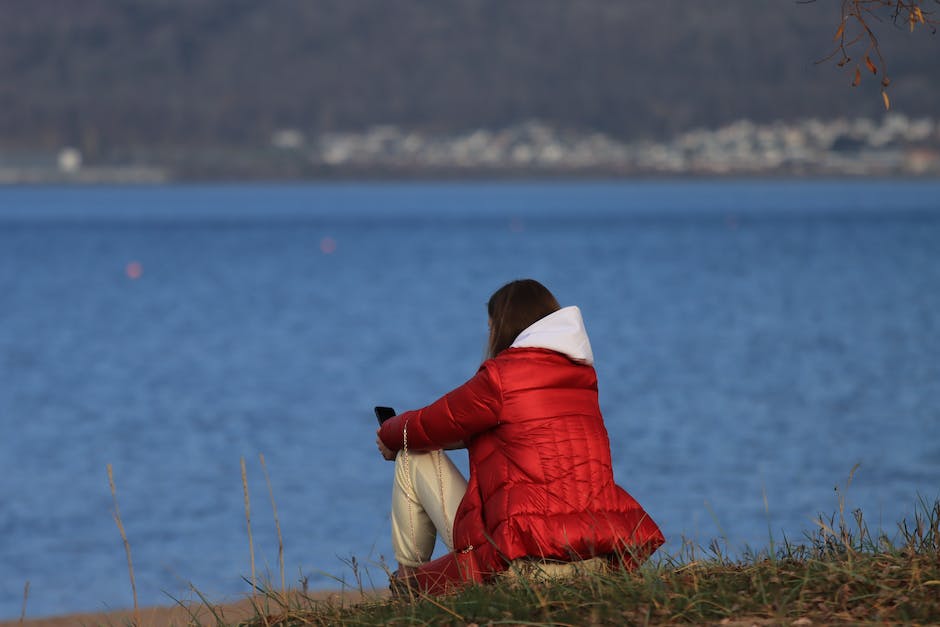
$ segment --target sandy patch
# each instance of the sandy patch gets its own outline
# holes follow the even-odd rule
[[[121,627],[134,624],[134,610],[123,609],[96,613],[79,613],[41,618],[27,618],[23,621],[15,620],[0,621],[0,627],[12,627],[20,625],[27,627],[59,627],[98,626]],[[216,620],[209,608],[201,604],[185,603],[185,608],[178,605],[174,606],[141,608],[139,612],[140,618],[140,627],[171,627],[198,624],[215,626]],[[388,596],[388,590],[360,591],[323,591],[307,593],[307,598],[339,605],[352,605],[363,602],[380,600]],[[226,624],[234,624],[257,616],[250,598],[215,605],[213,609],[222,617]],[[291,602],[293,606],[310,604],[296,592],[292,592]],[[255,603],[268,603],[272,614],[277,612],[277,605],[268,600],[255,598]]]

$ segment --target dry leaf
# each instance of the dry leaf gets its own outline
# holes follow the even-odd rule
[[[844,32],[845,24],[844,20],[840,25],[833,39],[833,41],[838,41],[842,36]]]
[[[882,96],[886,110],[890,110],[890,100],[886,91],[882,91]]]
[[[855,87],[859,85],[861,80],[861,74],[860,70],[857,65],[854,79],[851,86]]]
[[[864,59],[868,69],[870,70],[872,74],[876,74],[877,72],[877,68],[868,55],[866,55]]]

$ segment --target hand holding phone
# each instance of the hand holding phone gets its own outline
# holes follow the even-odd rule
[[[394,409],[390,407],[376,406],[374,410],[380,426],[386,421],[396,415],[396,413]],[[397,453],[387,448],[379,436],[377,430],[376,443],[378,448],[384,459],[390,461],[394,461]]]
[[[373,409],[380,425],[384,423],[387,420],[395,416],[396,414],[395,410],[390,407],[381,406],[377,406]]]

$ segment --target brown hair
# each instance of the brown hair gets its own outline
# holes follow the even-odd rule
[[[530,279],[522,279],[508,283],[499,289],[490,297],[487,307],[491,325],[487,354],[487,358],[491,358],[509,347],[520,333],[535,322],[561,308],[557,300],[549,290],[537,281]]]

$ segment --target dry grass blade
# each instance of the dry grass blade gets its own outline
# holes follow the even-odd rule
[[[250,503],[249,490],[248,486],[246,466],[244,457],[240,459],[242,481],[243,485],[245,510],[250,556],[251,582],[252,586],[252,595],[257,588],[255,564],[255,558],[251,525]]]
[[[190,588],[193,593],[197,595],[201,602],[208,610],[215,620],[217,627],[225,627],[227,624],[218,609],[207,599],[203,593],[190,583]],[[199,624],[198,618],[196,617],[194,613],[190,612],[190,616],[192,617],[194,624]]]
[[[26,614],[28,596],[29,594],[30,582],[27,580],[25,584],[24,589],[22,608],[20,617],[19,624],[23,624]]]
[[[274,497],[273,490],[263,454],[259,454],[260,462],[263,470],[269,493],[271,503],[278,541],[278,559],[282,593],[286,593],[285,565],[284,564],[284,547],[276,504]]]
[[[107,464],[107,471],[109,483],[114,505],[114,510],[113,515],[123,541],[127,558],[130,580],[132,589],[134,613],[134,624],[139,627],[141,625],[136,585],[130,546],[122,521],[119,510],[116,494],[116,488],[113,476],[113,472],[111,464]]]

